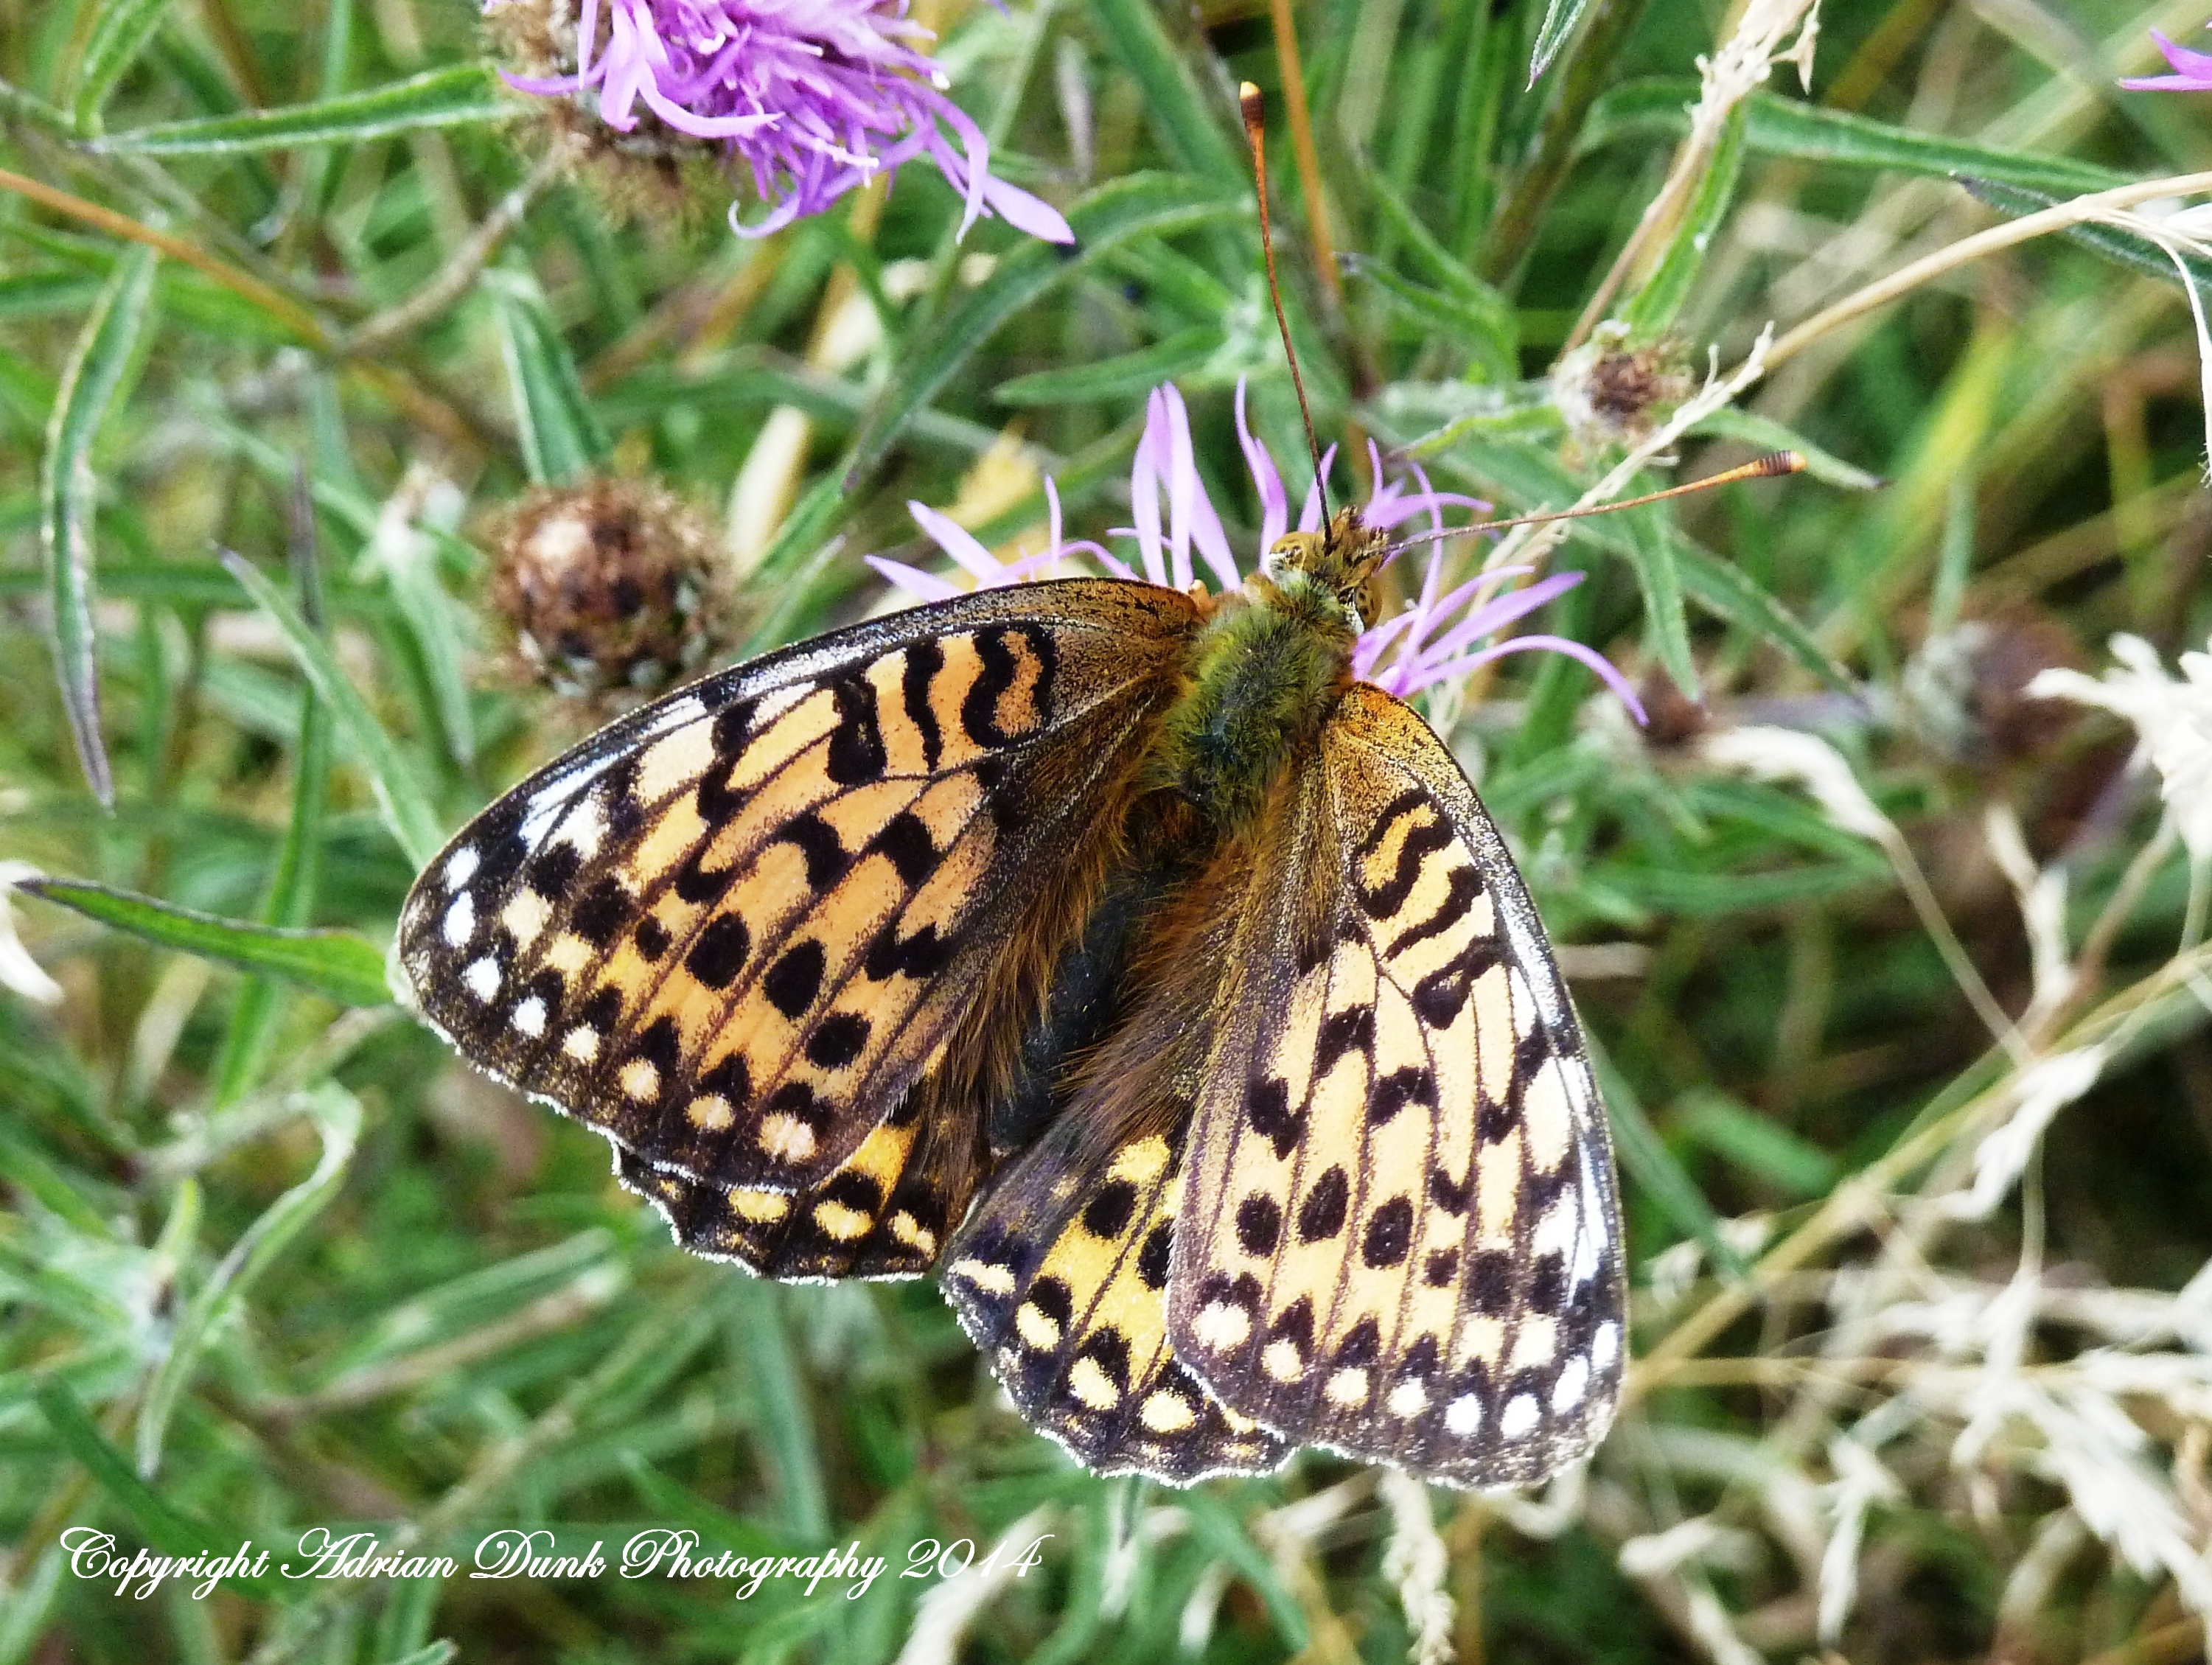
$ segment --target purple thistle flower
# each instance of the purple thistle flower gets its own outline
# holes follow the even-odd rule
[[[597,86],[600,117],[617,131],[635,131],[639,102],[674,131],[724,146],[730,158],[750,167],[757,193],[771,210],[757,225],[742,224],[733,204],[730,222],[738,235],[761,237],[825,208],[850,189],[925,155],[966,199],[960,232],[993,212],[1029,234],[1059,243],[1074,240],[1065,218],[1040,198],[988,173],[988,143],[979,126],[945,94],[945,75],[916,43],[930,40],[929,33],[907,19],[907,0],[608,0],[608,39],[595,60],[602,0],[582,0],[576,74],[548,77],[505,76],[524,92],[558,97]]]
[[[1164,384],[1149,395],[1146,425],[1131,466],[1134,526],[1114,531],[1137,543],[1135,568],[1089,540],[1063,540],[1061,506],[1053,481],[1048,477],[1048,535],[1045,549],[1003,563],[976,538],[939,512],[915,501],[908,506],[922,531],[983,589],[1034,580],[1076,554],[1088,556],[1113,578],[1183,589],[1194,583],[1193,550],[1203,560],[1219,594],[1243,582],[1226,535],[1198,473],[1186,406],[1177,389]],[[1441,595],[1444,569],[1440,543],[1430,550],[1420,593],[1411,607],[1364,630],[1353,647],[1352,673],[1401,698],[1471,671],[1507,653],[1535,649],[1563,653],[1590,668],[1643,723],[1647,715],[1632,685],[1609,661],[1585,644],[1551,635],[1517,635],[1478,646],[1583,581],[1582,573],[1557,574],[1518,590],[1498,592],[1498,586],[1534,571],[1524,565],[1494,568]],[[1436,490],[1417,466],[1412,472],[1419,490],[1384,477],[1380,453],[1370,442],[1376,489],[1362,514],[1367,525],[1389,529],[1424,513],[1441,531],[1447,506],[1487,510],[1481,500]],[[1244,386],[1240,380],[1235,402],[1239,439],[1262,506],[1261,548],[1271,548],[1288,528],[1288,500],[1280,471],[1246,422]],[[865,559],[886,580],[926,602],[962,594],[961,586],[902,562],[872,555]],[[1300,514],[1300,530],[1317,531],[1322,520],[1318,486],[1309,489]]]
[[[2155,28],[2149,32],[2174,73],[2171,75],[2121,79],[2118,83],[2124,89],[2136,90],[2212,91],[2212,55],[2180,47]]]

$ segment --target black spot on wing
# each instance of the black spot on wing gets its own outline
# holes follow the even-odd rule
[[[1344,1227],[1349,1205],[1349,1185],[1345,1170],[1340,1165],[1332,1165],[1319,1177],[1300,1206],[1297,1224],[1301,1242],[1310,1243],[1335,1237]]]
[[[826,967],[826,952],[821,942],[805,938],[787,949],[763,976],[760,986],[772,1004],[787,1018],[796,1020],[810,1007],[819,993]]]
[[[818,892],[828,890],[846,870],[851,859],[836,831],[818,814],[811,811],[790,819],[778,833],[779,841],[791,843],[800,848],[805,862],[805,884],[810,890]]]
[[[721,989],[735,980],[750,951],[750,934],[743,919],[732,912],[716,915],[705,926],[684,959],[687,969],[698,981],[709,988]]]
[[[830,738],[825,768],[831,781],[842,787],[858,786],[880,778],[887,765],[887,754],[878,720],[875,686],[862,678],[855,677],[840,682],[831,690],[839,720]]]
[[[856,1012],[834,1012],[823,1016],[807,1036],[805,1050],[808,1060],[826,1072],[846,1068],[858,1060],[867,1043],[871,1031],[867,1019]]]
[[[933,773],[937,769],[942,750],[942,734],[930,696],[931,683],[945,666],[942,647],[933,640],[922,640],[904,649],[901,690],[903,713],[920,737],[925,769]]]
[[[570,929],[596,948],[605,948],[620,931],[625,921],[635,915],[638,903],[611,874],[599,878],[577,903],[569,919]]]
[[[919,886],[934,869],[941,858],[927,825],[910,811],[902,811],[890,820],[874,839],[874,846],[889,859],[902,883],[911,889]]]

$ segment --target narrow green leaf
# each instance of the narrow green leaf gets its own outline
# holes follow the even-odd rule
[[[511,387],[520,440],[530,477],[541,483],[568,483],[592,471],[608,453],[607,439],[590,406],[574,360],[559,334],[533,277],[525,272],[501,270],[485,272],[481,281],[492,298]]]
[[[22,881],[18,888],[161,945],[287,979],[351,1006],[386,1005],[392,998],[385,980],[385,956],[366,939],[343,930],[290,930],[222,918],[92,881],[40,878]]]
[[[2172,258],[2157,244],[2109,225],[2085,223],[2067,228],[2059,234],[2122,267],[2179,285],[2181,278]],[[1977,199],[2014,219],[2054,205],[2065,198],[2039,190],[1985,178],[1960,177],[1958,182]],[[2212,264],[2183,248],[2180,256],[2201,291],[2212,289]]]
[[[45,561],[51,644],[67,716],[87,780],[102,805],[112,807],[114,788],[100,726],[94,574],[97,483],[90,460],[94,438],[126,372],[148,311],[158,257],[151,250],[135,246],[121,259],[79,337],[57,392],[47,429],[40,480],[41,540]]]
[[[356,142],[427,129],[503,121],[518,116],[525,106],[506,94],[495,70],[484,63],[448,66],[368,90],[297,106],[155,125],[114,134],[94,142],[93,149],[150,155],[241,154],[326,143]]]
[[[1227,189],[1248,186],[1247,163],[1226,126],[1230,111],[1215,108],[1201,92],[1199,78],[1192,73],[1189,53],[1170,39],[1161,22],[1161,9],[1150,0],[1091,0],[1090,9],[1097,24],[1099,38],[1139,87],[1143,110],[1155,125],[1166,149],[1180,167]]]
[[[1741,106],[1747,113],[1746,143],[1753,154],[1854,167],[1892,170],[1926,177],[1948,179],[1966,174],[2073,195],[2128,184],[2130,176],[2068,158],[2007,150],[1913,130],[1762,91],[1753,94]],[[1634,82],[1606,93],[1594,106],[1581,137],[1583,152],[1617,141],[1683,137],[1689,130],[1688,111],[1699,97],[1698,83],[1687,78]]]
[[[124,1510],[155,1551],[169,1556],[220,1555],[237,1549],[237,1533],[221,1530],[182,1510],[139,1478],[67,1384],[51,1376],[40,1384],[36,1397],[46,1422],[70,1455],[80,1462],[103,1492]],[[222,1581],[226,1587],[264,1601],[276,1593],[270,1580],[235,1575]]]
[[[1739,1169],[1796,1200],[1825,1196],[1838,1178],[1839,1164],[1828,1153],[1724,1094],[1707,1090],[1683,1095],[1672,1116],[1683,1133]]]
[[[1540,78],[1567,39],[1586,9],[1589,0],[1550,0],[1533,46],[1527,84],[1531,88]]]
[[[313,1172],[278,1196],[244,1231],[204,1284],[195,1291],[169,1335],[169,1343],[142,1399],[136,1431],[137,1467],[142,1477],[157,1474],[163,1440],[172,1413],[199,1357],[227,1317],[289,1243],[336,1194],[358,1142],[362,1109],[356,1097],[334,1082],[325,1080],[294,1101],[313,1119],[321,1139],[321,1154]]]
[[[924,409],[1000,326],[1116,246],[1147,234],[1158,234],[1238,216],[1246,211],[1250,198],[1226,196],[1216,186],[1199,179],[1148,173],[1108,182],[1073,206],[1066,216],[1078,240],[1072,248],[1030,240],[1000,262],[994,273],[952,309],[908,362],[856,443],[854,464],[843,477],[848,484],[873,467],[914,416]]]
[[[1673,1154],[1650,1121],[1637,1094],[1600,1045],[1586,1034],[1585,1042],[1605,1104],[1620,1167],[1649,1195],[1677,1229],[1701,1243],[1714,1264],[1734,1283],[1748,1278],[1749,1267],[1721,1233],[1719,1218],[1691,1176]]]
[[[245,590],[278,624],[301,669],[325,702],[360,764],[367,770],[387,825],[410,860],[418,867],[427,863],[444,841],[438,819],[414,772],[323,641],[264,574],[234,552],[222,551],[222,562]]]
[[[1633,341],[1646,342],[1657,338],[1669,328],[1694,284],[1709,250],[1732,204],[1744,154],[1747,113],[1740,104],[1727,119],[1689,206],[1650,278],[1627,302],[1622,313]]]
[[[1723,405],[1697,423],[1692,430],[1695,434],[1734,439],[1765,452],[1796,451],[1807,459],[1806,475],[1822,483],[1853,491],[1875,490],[1885,483],[1882,478],[1855,465],[1814,444],[1796,430],[1765,415],[1734,405]]]
[[[459,1654],[458,1644],[448,1638],[438,1638],[384,1663],[384,1665],[448,1665]]]
[[[1406,278],[1380,263],[1356,256],[1346,257],[1346,270],[1376,287],[1400,313],[1428,332],[1477,359],[1492,380],[1502,380],[1508,362],[1504,344],[1511,339],[1510,330],[1497,314],[1456,295]]]
[[[747,1278],[732,1291],[739,1297],[740,1355],[745,1360],[753,1386],[757,1412],[753,1425],[775,1477],[787,1536],[799,1543],[819,1543],[829,1534],[829,1510],[811,1408],[812,1395],[802,1380],[785,1317],[781,1290],[773,1283]]]
[[[1706,610],[1776,646],[1817,678],[1838,692],[1856,693],[1858,685],[1850,672],[1783,604],[1733,562],[1701,548],[1678,533],[1670,532],[1668,541],[1684,592]]]
[[[1272,1560],[1255,1541],[1243,1522],[1218,1497],[1200,1488],[1177,1494],[1176,1502],[1189,1516],[1194,1534],[1259,1594],[1289,1652],[1304,1650],[1310,1638],[1303,1611],[1277,1576]]]
[[[1626,534],[1624,547],[1641,590],[1648,622],[1661,662],[1686,696],[1695,702],[1702,699],[1691,649],[1676,543],[1662,513],[1639,509],[1626,511],[1613,518]]]
[[[1379,170],[1366,167],[1363,173],[1382,216],[1441,288],[1461,304],[1468,318],[1477,321],[1473,337],[1456,343],[1472,354],[1493,381],[1502,384],[1516,380],[1519,373],[1517,317],[1510,301],[1446,248]]]
[[[1145,392],[1159,383],[1184,376],[1200,368],[1224,343],[1219,329],[1200,326],[1184,331],[1144,348],[1092,362],[1023,375],[1000,385],[993,396],[1002,404],[1025,405],[1060,405],[1115,398]]]
[[[301,691],[296,741],[293,751],[293,798],[285,836],[265,896],[260,922],[269,927],[305,928],[311,916],[320,866],[322,825],[327,805],[332,734],[329,711],[310,684]],[[216,1069],[215,1102],[220,1106],[237,1101],[255,1080],[283,999],[278,983],[257,975],[240,988]],[[324,622],[312,504],[303,472],[295,475],[291,532],[293,563],[301,592],[301,616],[311,628],[321,629]]]
[[[97,132],[99,115],[111,93],[134,63],[164,21],[172,0],[105,0],[85,39],[84,51],[76,68],[71,112],[79,132]]]

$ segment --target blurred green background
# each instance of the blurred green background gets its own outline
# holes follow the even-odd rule
[[[2075,195],[2212,167],[2212,95],[2121,92],[2202,9],[2091,0],[1830,0],[1813,54],[1694,129],[1700,58],[1795,5],[1663,0],[1324,0],[1294,10],[1324,204],[1305,198],[1267,8],[1097,0],[917,7],[1001,174],[1054,201],[1079,233],[1064,254],[988,222],[956,246],[954,191],[920,166],[761,242],[732,238],[717,169],[500,88],[476,9],[454,0],[0,0],[0,859],[111,888],[9,904],[58,1000],[17,971],[0,1011],[0,1661],[911,1660],[2184,1659],[2202,1653],[2212,1447],[2212,962],[2194,941],[2190,867],[2124,722],[2023,691],[2047,667],[2101,672],[2126,631],[2172,665],[2212,633],[2211,541],[2188,222],[2090,223],[1968,260],[1960,240]],[[1259,520],[1231,416],[1237,380],[1294,482],[1304,447],[1266,301],[1233,83],[1267,91],[1286,297],[1322,428],[1515,511],[1572,501],[1776,325],[1772,371],[1635,474],[1644,490],[1796,444],[1814,472],[1577,528],[1553,559],[1589,581],[1539,617],[1627,669],[1655,710],[1642,733],[1569,661],[1528,655],[1427,703],[1516,848],[1596,1045],[1622,1155],[1640,1363],[1622,1422],[1588,1474],[1534,1498],[1419,1492],[1316,1452],[1272,1478],[1180,1492],[1086,1476],[1018,1420],[928,1284],[779,1288],[680,1254],[586,1132],[481,1080],[382,999],[380,963],[402,895],[435,840],[598,720],[532,680],[495,605],[495,555],[531,486],[658,479],[711,549],[714,661],[804,637],[884,602],[866,551],[943,568],[904,504],[939,506],[1000,550],[1041,542],[1048,473],[1078,537],[1122,524],[1147,390],[1172,380],[1190,402],[1200,466],[1248,563]],[[60,1534],[86,1526],[172,1553],[293,1543],[318,1524],[464,1560],[455,1579],[262,1580],[128,1599],[70,1571]],[[661,1525],[750,1558],[860,1545],[890,1569],[856,1600],[829,1583],[466,1577],[469,1550],[495,1528],[547,1528],[574,1553]],[[1816,734],[1870,798],[1872,819],[1738,765],[1724,737]],[[96,684],[114,807],[100,807],[70,735]],[[1000,1544],[1000,1571],[946,1581],[917,1547]],[[1923,258],[1929,275],[1884,304],[1824,311]]]

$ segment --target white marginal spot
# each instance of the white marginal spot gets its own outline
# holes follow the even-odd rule
[[[1591,1358],[1595,1369],[1601,1372],[1610,1369],[1618,1357],[1620,1350],[1620,1326],[1615,1322],[1609,1321],[1598,1326],[1591,1344]]]
[[[1470,1393],[1453,1400],[1445,1409],[1443,1421],[1447,1431],[1457,1437],[1468,1437],[1480,1427],[1483,1416],[1483,1407],[1478,1396]]]
[[[1346,1367],[1337,1370],[1329,1377],[1324,1390],[1327,1397],[1336,1405],[1348,1407],[1363,1402],[1369,1395],[1369,1372],[1363,1368]]]
[[[763,1118],[757,1138],[760,1149],[772,1158],[785,1162],[803,1162],[811,1157],[817,1146],[817,1136],[813,1128],[805,1121],[789,1114],[780,1112]]]
[[[1140,1420],[1147,1429],[1160,1434],[1174,1434],[1186,1430],[1196,1421],[1196,1413],[1188,1400],[1179,1394],[1162,1390],[1152,1393],[1146,1399],[1140,1411]]]
[[[527,948],[536,939],[550,918],[551,906],[547,900],[526,885],[516,891],[500,911],[499,921],[514,939],[518,948]]]
[[[1058,1346],[1061,1332],[1060,1324],[1032,1302],[1025,1302],[1018,1309],[1015,1317],[1015,1327],[1024,1341],[1037,1352],[1049,1352]]]
[[[565,816],[553,836],[555,842],[564,842],[574,848],[586,861],[597,855],[609,825],[598,793],[588,793]]]
[[[581,1063],[589,1063],[596,1060],[600,1046],[600,1038],[597,1031],[586,1026],[578,1025],[569,1030],[563,1038],[562,1049],[569,1057]]]
[[[444,880],[449,890],[458,890],[465,885],[478,870],[481,861],[480,853],[474,845],[465,845],[458,849],[448,858],[444,869]]]
[[[1243,1307],[1233,1303],[1216,1301],[1202,1308],[1193,1321],[1194,1334],[1201,1345],[1212,1351],[1224,1351],[1242,1345],[1250,1336],[1251,1317]]]
[[[651,1099],[657,1094],[659,1085],[659,1071],[653,1062],[644,1058],[634,1058],[623,1065],[618,1073],[617,1081],[622,1091],[631,1099],[642,1102]]]
[[[1587,1388],[1590,1373],[1589,1361],[1580,1355],[1566,1360],[1554,1385],[1551,1404],[1555,1413],[1565,1414],[1581,1402]]]
[[[483,957],[470,963],[463,974],[464,981],[478,1000],[488,1003],[497,994],[501,981],[500,970],[495,960]]]
[[[1294,1344],[1285,1339],[1279,1339],[1267,1346],[1262,1353],[1262,1364],[1268,1375],[1283,1382],[1294,1382],[1303,1376],[1305,1367],[1304,1358]]]
[[[696,1127],[704,1131],[718,1132],[730,1126],[734,1119],[732,1109],[726,1099],[718,1093],[695,1097],[686,1107],[686,1117]]]
[[[1530,1239],[1529,1254],[1533,1258],[1557,1252],[1565,1262],[1575,1254],[1580,1211],[1576,1195],[1562,1194],[1553,1202],[1539,1221]]]
[[[1408,1418],[1417,1415],[1428,1407],[1429,1398],[1425,1385],[1417,1376],[1402,1379],[1392,1390],[1386,1402],[1392,1413],[1401,1418]]]
[[[475,906],[471,895],[465,891],[456,896],[445,914],[441,928],[444,939],[449,946],[458,949],[466,945],[474,934],[476,924]]]
[[[527,850],[536,851],[574,793],[583,789],[613,764],[623,753],[618,750],[544,781],[528,800],[519,836]]]
[[[988,1294],[1003,1297],[1012,1293],[1017,1282],[1011,1267],[970,1257],[954,1262],[949,1269],[951,1274]]]
[[[1606,1231],[1607,1214],[1601,1205],[1595,1169],[1587,1148],[1580,1152],[1580,1187],[1582,1224],[1571,1267],[1571,1283],[1577,1287],[1595,1277],[1601,1261],[1601,1236]]]
[[[534,995],[526,999],[516,1006],[511,1020],[514,1029],[525,1036],[533,1039],[544,1036],[548,1011],[543,999]]]
[[[1541,1411],[1537,1401],[1532,1395],[1522,1394],[1515,1396],[1507,1402],[1501,1413],[1500,1433],[1506,1439],[1518,1439],[1534,1429],[1540,1419]]]
[[[902,1209],[894,1213],[889,1222],[893,1235],[900,1242],[926,1255],[933,1253],[936,1246],[936,1235],[922,1225],[910,1212]]]
[[[1078,1401],[1090,1409],[1101,1411],[1112,1408],[1121,1399],[1121,1392],[1096,1360],[1086,1355],[1077,1359],[1068,1372],[1067,1383],[1069,1390]]]

